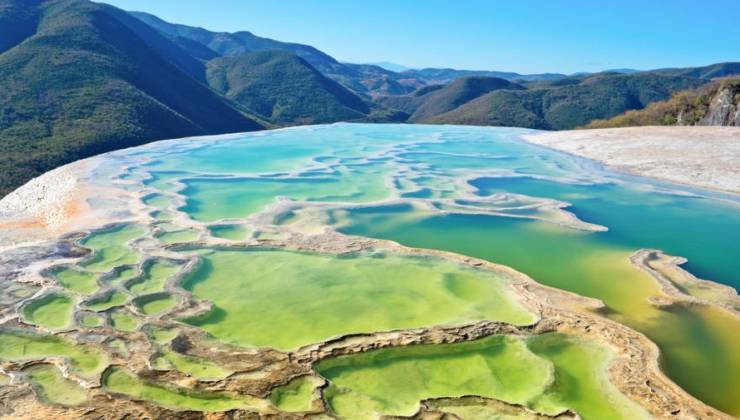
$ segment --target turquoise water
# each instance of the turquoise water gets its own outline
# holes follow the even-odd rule
[[[533,196],[553,198],[574,204],[571,210],[582,219],[609,227],[609,232],[596,234],[602,241],[634,248],[655,248],[663,250],[670,254],[689,258],[691,271],[700,277],[713,279],[740,289],[740,275],[738,264],[740,253],[738,238],[740,231],[740,208],[734,203],[725,203],[700,197],[683,197],[638,189],[616,184],[584,185],[574,185],[524,177],[514,178],[482,178],[472,181],[471,185],[479,189],[479,194],[484,196],[503,191]]]
[[[409,246],[439,249],[482,258],[518,269],[540,282],[603,300],[610,309],[603,314],[645,333],[661,347],[663,367],[670,377],[697,397],[729,413],[740,416],[740,322],[721,311],[701,307],[657,309],[646,300],[661,293],[652,279],[629,264],[628,257],[641,247],[657,248],[689,259],[688,267],[695,275],[740,288],[740,210],[739,198],[718,199],[715,193],[700,197],[676,193],[686,189],[608,173],[592,163],[518,141],[522,129],[433,126],[343,124],[282,130],[218,140],[206,139],[157,143],[137,150],[136,155],[146,160],[139,169],[156,173],[145,181],[149,188],[182,194],[184,203],[178,210],[197,222],[214,222],[225,219],[241,220],[262,212],[280,200],[294,200],[308,206],[321,204],[324,217],[316,220],[317,224],[328,223],[344,233],[393,240]],[[542,216],[535,203],[551,198],[573,204],[569,209],[582,220],[607,227],[608,232],[586,232],[542,221],[485,214],[493,210],[514,216]],[[502,199],[497,193],[514,193],[531,197]],[[469,206],[468,215],[454,206]]]

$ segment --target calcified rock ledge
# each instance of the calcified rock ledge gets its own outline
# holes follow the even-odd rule
[[[313,374],[312,367],[317,361],[334,356],[361,352],[384,347],[461,342],[498,334],[525,336],[557,331],[587,338],[610,346],[616,350],[616,355],[608,370],[610,379],[620,391],[635,400],[659,418],[679,415],[688,418],[728,418],[725,415],[705,405],[687,394],[663,375],[658,367],[658,348],[644,336],[626,327],[593,314],[590,310],[599,307],[600,302],[544,286],[507,267],[446,252],[404,248],[396,243],[347,236],[332,232],[313,235],[293,234],[286,240],[260,241],[258,245],[324,252],[356,252],[364,250],[385,250],[403,254],[428,255],[449,259],[480,268],[491,270],[511,280],[511,285],[526,306],[540,315],[540,320],[529,326],[519,327],[503,323],[482,322],[456,327],[438,327],[349,335],[306,346],[288,354],[268,349],[240,349],[212,341],[196,328],[179,325],[180,335],[173,340],[171,347],[180,353],[215,360],[235,373],[222,380],[200,381],[173,370],[154,370],[150,362],[157,355],[143,330],[127,333],[110,329],[93,331],[83,329],[59,333],[77,342],[103,347],[111,338],[118,337],[129,343],[131,356],[111,354],[111,366],[124,366],[144,379],[165,381],[185,385],[190,389],[202,391],[226,391],[265,399],[272,389],[285,384],[295,377]],[[66,369],[66,360],[53,359],[3,363],[2,372],[15,372],[35,363],[52,363],[62,366],[68,377],[90,388],[93,396],[91,405],[85,408],[56,409],[39,403],[26,384],[0,396],[7,413],[18,418],[37,416],[41,413],[65,417],[141,418],[146,417],[201,418],[201,413],[167,410],[146,402],[129,400],[124,396],[111,400],[99,387],[99,380],[92,383],[77,378]],[[149,321],[148,326],[168,325],[165,319],[209,310],[209,303],[196,300],[178,287],[180,278],[175,278],[166,285],[170,292],[183,294],[188,298],[167,313]],[[239,418],[284,416],[270,407],[254,412],[235,410],[222,415]],[[301,419],[325,412],[326,408],[318,398],[312,412],[293,416]],[[24,327],[21,321],[15,319],[6,321],[3,329]],[[210,414],[208,418],[218,418],[218,414]]]
[[[659,179],[676,183],[731,193],[740,194],[740,127],[681,127],[661,127],[637,127],[545,132],[522,135],[523,139],[529,142],[598,161],[620,171]]]
[[[160,248],[149,247],[147,241],[153,233],[136,244],[145,255],[181,260],[186,266],[166,283],[165,290],[181,298],[175,307],[148,320],[146,325],[128,333],[108,327],[66,329],[54,333],[73,342],[107,350],[110,365],[94,380],[79,377],[69,370],[69,360],[51,358],[1,363],[0,372],[12,377],[9,385],[0,387],[0,415],[12,418],[309,418],[325,416],[328,409],[320,398],[327,383],[316,390],[311,410],[296,414],[283,414],[267,403],[255,409],[210,413],[165,409],[154,404],[118,395],[114,398],[100,386],[102,378],[111,373],[112,366],[123,366],[143,379],[171,383],[191,390],[248,395],[265,402],[272,390],[302,376],[316,375],[312,366],[322,359],[386,347],[461,342],[498,334],[527,336],[560,331],[600,342],[615,349],[615,357],[608,369],[609,380],[624,394],[636,401],[657,418],[730,418],[689,395],[660,372],[658,347],[644,336],[627,327],[601,317],[594,312],[604,305],[598,301],[542,285],[511,268],[451,253],[403,247],[397,243],[344,235],[328,228],[317,227],[316,217],[323,204],[283,201],[243,221],[269,234],[270,239],[251,238],[240,242],[211,238]],[[176,371],[156,368],[153,362],[160,354],[147,335],[151,327],[172,327],[170,319],[207,312],[212,305],[196,299],[179,286],[183,276],[197,264],[197,257],[183,251],[201,247],[271,247],[339,254],[367,251],[387,251],[402,255],[426,255],[447,259],[494,272],[510,280],[510,286],[523,304],[540,317],[533,325],[521,326],[487,321],[453,327],[435,327],[348,335],[312,344],[288,353],[269,349],[243,349],[216,342],[199,329],[177,323],[178,335],[169,346],[177,353],[214,360],[233,373],[221,380],[199,380]],[[34,286],[35,294],[0,302],[2,330],[44,331],[25,324],[17,312],[28,300],[53,292],[55,283],[43,274],[50,266],[79,261],[90,253],[77,242],[86,233],[115,222],[152,223],[140,199],[151,191],[132,192],[88,182],[92,175],[88,167],[81,165],[73,170],[74,181],[50,173],[32,182],[33,186],[0,202],[0,222],[10,240],[0,246],[0,281],[4,288],[14,283]],[[21,380],[17,372],[37,363],[57,364],[64,376],[91,390],[90,403],[83,407],[65,408],[41,403],[36,390]],[[687,295],[676,288],[675,284],[702,284],[700,279],[677,280],[653,263],[666,257],[647,251],[633,257],[633,263],[650,273],[663,286],[666,302],[685,301]],[[519,413],[526,409],[498,401],[470,396],[422,401],[420,411],[413,418],[439,418],[446,404],[486,404]],[[555,212],[559,217],[541,220],[587,230],[604,230],[597,226],[585,224],[564,209],[568,203],[552,202],[532,204]],[[117,203],[102,213],[90,209],[76,210],[72,203],[85,203],[91,197]],[[304,217],[289,227],[274,225],[276,218],[288,211],[300,211]],[[125,340],[129,347],[129,355],[110,349],[113,339]],[[173,222],[202,231],[205,226],[181,217]],[[21,206],[22,200],[35,200],[37,205]],[[555,418],[573,418],[575,413],[565,412]],[[63,188],[64,193],[47,195],[58,188]],[[714,302],[703,297],[701,303],[710,304]],[[528,413],[541,418],[553,418],[535,413]],[[77,231],[60,237],[59,232]],[[506,201],[509,196],[491,198]],[[454,211],[480,211],[462,208]],[[670,263],[678,269],[679,260]],[[127,304],[135,312],[133,303]]]
[[[655,302],[659,304],[692,303],[706,305],[716,305],[736,316],[740,316],[740,298],[734,288],[708,280],[698,278],[680,266],[688,261],[682,257],[670,256],[659,250],[647,249],[642,249],[633,254],[630,258],[630,262],[635,266],[651,275],[660,286],[663,293],[672,298],[666,302]]]
[[[412,416],[408,417],[389,417],[393,419],[413,419],[426,420],[459,419],[460,417],[453,412],[456,407],[474,407],[487,410],[487,414],[527,418],[533,420],[566,419],[579,419],[578,415],[571,411],[567,411],[554,415],[547,415],[534,412],[523,406],[516,404],[511,404],[497,400],[476,396],[464,396],[457,398],[437,398],[425,400],[421,402],[419,411]]]

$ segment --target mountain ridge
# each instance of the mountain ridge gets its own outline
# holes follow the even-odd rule
[[[633,110],[606,120],[602,119],[592,121],[584,128],[603,128],[666,125],[694,126],[699,125],[740,126],[740,77],[729,77],[715,80],[709,84],[701,86],[693,90],[685,90],[674,93],[670,99],[652,103],[640,110]]]
[[[207,77],[209,85],[252,113],[273,123],[281,125],[313,124],[346,120],[361,119],[369,113],[370,107],[360,98],[336,82],[324,76],[299,56],[280,50],[263,50],[244,55],[215,58],[207,63]]]
[[[144,26],[144,37],[136,32],[136,23],[122,22],[118,9],[81,0],[34,2],[35,6],[24,11],[37,22],[34,33],[6,49],[0,56],[0,136],[3,152],[0,156],[0,194],[5,194],[27,180],[59,165],[95,154],[165,138],[260,129],[264,127],[231,106],[228,101],[198,82],[153,48],[152,43],[163,45],[167,42]],[[19,4],[8,0],[0,2],[1,8]]]

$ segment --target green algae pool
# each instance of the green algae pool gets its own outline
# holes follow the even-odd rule
[[[103,377],[103,385],[107,391],[125,395],[131,399],[153,401],[162,406],[178,409],[197,410],[209,412],[226,411],[241,408],[247,409],[263,407],[264,403],[255,397],[234,395],[222,393],[201,393],[188,390],[184,388],[172,387],[147,382],[120,368],[113,368]]]
[[[92,299],[84,303],[86,307],[91,310],[96,311],[105,311],[109,309],[114,307],[123,305],[129,301],[129,296],[121,291],[116,290],[112,291],[112,292],[100,297]]]
[[[321,362],[316,366],[319,373],[332,382],[325,394],[332,410],[339,415],[354,418],[375,418],[379,415],[410,415],[416,412],[420,401],[429,398],[475,395],[503,400],[510,403],[521,404],[544,414],[556,414],[568,408],[572,409],[585,419],[649,418],[648,414],[636,404],[618,392],[606,377],[606,366],[610,356],[607,349],[559,334],[548,334],[531,338],[495,336],[472,342],[440,345],[424,345],[376,350],[357,355],[343,356]]]
[[[126,242],[133,240],[143,235],[144,231],[140,226],[132,224],[127,224],[93,233],[88,236],[81,241],[81,245],[93,251],[93,255],[81,263],[81,266],[87,270],[94,272],[103,272],[108,271],[117,266],[136,263],[139,258],[138,253],[126,246]]]
[[[34,385],[41,398],[49,402],[65,406],[76,406],[85,403],[88,399],[88,395],[87,391],[76,383],[63,377],[58,369],[54,365],[41,364],[32,366],[23,370]]]
[[[222,225],[213,225],[208,227],[210,234],[214,237],[218,238],[231,240],[236,241],[241,241],[246,240],[250,230],[248,227],[242,225],[224,224]]]
[[[262,211],[279,196],[300,201],[366,203],[396,196],[415,205],[380,206],[376,212],[358,209],[329,212],[326,219],[345,233],[394,240],[409,246],[441,249],[509,265],[546,284],[603,300],[609,306],[608,316],[645,333],[661,347],[663,367],[669,375],[692,394],[729,413],[740,414],[738,352],[738,321],[721,313],[699,307],[658,309],[648,304],[645,299],[660,294],[653,280],[630,265],[626,258],[641,247],[653,247],[690,259],[686,267],[698,276],[734,286],[740,284],[739,270],[740,252],[735,236],[740,229],[739,200],[681,187],[702,197],[661,192],[676,187],[643,179],[615,176],[583,160],[518,141],[517,136],[528,130],[493,128],[345,124],[292,130],[221,142],[204,141],[195,147],[165,148],[148,151],[156,160],[150,167],[159,171],[186,170],[193,174],[180,178],[186,189],[180,191],[186,206],[178,209],[196,220],[240,219]],[[580,219],[608,227],[608,232],[588,233],[541,222],[471,214],[455,214],[451,204],[468,204],[501,192],[572,202],[572,210]],[[357,195],[343,185],[342,178],[355,177],[354,183],[369,177],[366,195]],[[513,215],[537,214],[510,201],[508,212]],[[418,202],[448,211],[443,215],[419,211]],[[229,317],[216,305],[212,318]],[[362,163],[363,171],[351,170],[351,166]],[[271,141],[282,146],[271,149],[266,144]],[[249,150],[258,151],[250,159]]]
[[[274,405],[284,411],[291,412],[300,412],[309,411],[316,396],[316,390],[323,382],[318,378],[310,376],[302,376],[292,380],[287,384],[272,390],[269,398]]]
[[[129,332],[136,331],[140,323],[138,319],[127,310],[118,310],[111,313],[110,317],[111,317],[112,326],[120,331]]]
[[[173,308],[178,302],[176,298],[168,294],[156,294],[137,298],[136,302],[135,302],[142,312],[147,315],[153,315],[158,314]]]
[[[417,214],[410,219],[407,215],[394,222],[394,209],[383,211],[358,213],[350,216],[357,223],[344,230],[350,233],[391,239],[410,246],[441,249],[490,260],[510,266],[529,275],[542,283],[603,300],[609,306],[608,317],[643,332],[661,347],[663,366],[667,373],[683,387],[704,400],[731,413],[740,412],[740,389],[735,385],[740,373],[740,338],[735,332],[740,330],[740,320],[720,310],[709,310],[700,306],[659,309],[649,303],[647,299],[660,293],[653,279],[630,264],[628,258],[634,250],[625,246],[601,240],[602,233],[581,232],[544,223],[516,219],[469,215],[430,216]]]
[[[334,174],[329,178],[297,178],[270,180],[258,178],[230,178],[220,179],[208,178],[184,180],[187,187],[183,192],[188,198],[187,204],[181,209],[197,220],[210,222],[222,219],[246,217],[263,209],[270,204],[277,203],[276,197],[287,196],[295,200],[308,201],[371,202],[389,198],[390,192],[383,180],[383,171],[372,172],[364,170]]]
[[[732,415],[740,415],[740,321],[725,311],[700,305],[658,308],[647,301],[661,294],[654,280],[628,263],[629,255],[646,246],[690,259],[685,267],[697,276],[740,287],[740,250],[736,236],[740,229],[739,198],[608,173],[589,162],[524,143],[517,138],[528,130],[472,127],[342,124],[274,131],[250,135],[167,141],[111,154],[126,157],[128,170],[118,176],[128,191],[142,191],[148,222],[125,223],[90,233],[79,242],[93,253],[76,264],[51,267],[48,273],[83,310],[73,317],[82,325],[146,333],[156,349],[154,368],[177,370],[198,380],[218,380],[232,373],[214,362],[174,352],[168,346],[184,322],[203,329],[214,340],[247,347],[266,347],[287,351],[342,335],[494,320],[527,326],[538,317],[519,303],[504,279],[493,273],[438,258],[367,252],[341,256],[257,247],[257,241],[284,240],[297,232],[317,233],[329,228],[351,235],[392,240],[407,246],[445,250],[510,266],[542,283],[603,300],[609,308],[598,313],[644,333],[661,348],[663,371],[692,395]],[[570,408],[586,419],[644,418],[647,414],[605,378],[611,350],[569,335],[551,334],[536,337],[491,337],[472,342],[384,349],[322,361],[314,369],[331,382],[323,401],[343,419],[412,414],[422,399],[476,394],[523,405],[548,415]],[[309,409],[320,381],[309,375],[272,390],[268,401],[222,393],[199,394],[171,383],[151,383],[122,368],[111,368],[103,378],[103,391],[176,409],[211,411],[272,406],[291,413]],[[55,337],[6,332],[0,334],[0,360],[27,360],[53,355],[69,358],[73,371],[90,376],[103,370],[106,356]],[[164,287],[176,278],[182,288],[213,306],[199,316],[149,323],[153,317],[167,318],[176,301]],[[68,305],[62,301],[47,305],[26,304],[25,320],[52,329],[71,324]],[[226,238],[235,248],[202,245],[184,256],[199,259],[195,269],[177,278],[186,261],[170,260],[170,244],[189,242],[223,243]],[[557,224],[570,222],[551,200],[570,202],[569,210],[583,221],[608,227],[606,232],[588,232]],[[70,385],[49,369],[41,368],[29,381],[40,390]],[[488,418],[483,407],[453,407],[448,412]],[[131,356],[122,338],[105,342],[117,354]],[[138,309],[116,308],[131,301]],[[281,211],[261,217],[279,204]]]
[[[73,308],[75,303],[69,296],[62,294],[50,294],[27,303],[23,308],[22,312],[24,319],[31,323],[51,329],[60,329],[69,326],[72,320]]]
[[[222,379],[228,376],[233,372],[211,361],[182,354],[167,350],[159,357],[154,361],[155,368],[164,369],[172,368],[201,380],[215,380]]]
[[[81,346],[64,339],[49,335],[42,335],[10,330],[8,331],[0,331],[0,360],[20,361],[25,360],[39,360],[45,357],[55,356],[68,359],[72,370],[85,377],[92,377],[102,371],[106,365],[106,358],[103,353],[88,346]]]
[[[98,287],[97,282],[97,274],[95,273],[68,267],[61,267],[52,270],[52,276],[56,278],[59,284],[72,291],[83,294],[88,294],[96,291]]]
[[[167,281],[171,276],[179,271],[181,265],[176,262],[165,260],[155,259],[146,264],[143,271],[143,275],[128,282],[127,287],[131,292],[137,295],[141,295],[163,291]]]
[[[442,324],[459,325],[481,320],[496,320],[522,325],[535,321],[536,317],[520,305],[506,289],[506,281],[486,271],[472,269],[436,258],[402,257],[391,255],[363,255],[339,257],[328,255],[261,249],[242,251],[222,248],[201,256],[202,264],[184,280],[183,286],[197,297],[211,301],[215,307],[201,317],[186,320],[222,340],[244,346],[264,346],[287,350],[347,334],[422,327]]]

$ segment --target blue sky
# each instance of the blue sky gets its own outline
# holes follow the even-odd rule
[[[740,61],[740,0],[667,1],[655,0],[592,1],[578,0],[505,1],[489,0],[379,0],[365,1],[353,0],[105,0],[124,9],[150,12],[166,20],[221,31],[248,30],[260,36],[312,45],[342,61],[361,62],[388,61],[412,67],[445,67],[515,71],[522,73],[596,71],[613,68],[629,68],[644,69],[703,65],[723,61]]]

